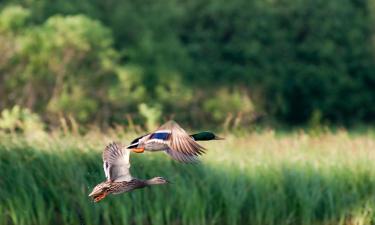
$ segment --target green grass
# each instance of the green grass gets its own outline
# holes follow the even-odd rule
[[[226,141],[203,143],[209,150],[200,164],[190,165],[175,163],[166,154],[148,153],[131,156],[133,175],[142,178],[161,176],[168,178],[173,184],[137,190],[133,192],[109,197],[98,204],[93,204],[87,196],[95,185],[104,179],[100,152],[111,139],[128,142],[133,135],[109,135],[91,134],[84,137],[78,137],[55,134],[34,134],[28,137],[5,135],[0,135],[0,224],[137,224],[261,224],[375,224],[375,140],[373,134],[350,135],[346,132],[330,133],[314,136],[303,133],[294,133],[278,135],[271,131],[257,134],[251,134],[241,137],[227,136]]]

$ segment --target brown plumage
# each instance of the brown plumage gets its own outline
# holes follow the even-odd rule
[[[204,153],[205,152],[205,148],[200,145],[190,137],[191,136],[174,121],[169,121],[160,127],[158,130],[169,130],[171,131],[170,140],[169,146],[171,150],[179,152],[188,155],[194,155],[196,156]]]
[[[131,191],[137,189],[145,187],[150,185],[165,184],[169,182],[161,177],[155,177],[151,179],[147,180],[143,180],[132,177],[129,170],[130,166],[129,158],[130,154],[129,150],[116,143],[112,143],[105,147],[103,154],[103,164],[105,175],[107,180],[97,185],[89,195],[96,203],[101,200],[110,194],[118,194]]]

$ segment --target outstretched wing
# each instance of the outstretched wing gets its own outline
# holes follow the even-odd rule
[[[128,181],[132,180],[132,178],[129,170],[130,166],[129,158],[130,154],[129,150],[122,148],[121,144],[115,143],[111,143],[107,146],[106,146],[102,156],[103,158],[103,164],[104,170],[107,180],[119,182],[124,181]]]
[[[175,151],[167,148],[166,153],[169,155],[174,159],[180,162],[187,163],[193,163],[198,161],[199,160],[198,156],[194,155],[189,155]]]
[[[173,158],[178,161],[185,162],[193,162],[197,160],[197,157],[205,152],[205,149],[190,137],[175,121],[170,121],[165,124],[161,126],[158,130],[163,130],[170,131],[170,135],[168,144],[169,148],[166,152]]]

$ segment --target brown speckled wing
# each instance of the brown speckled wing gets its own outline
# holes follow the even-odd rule
[[[132,180],[132,178],[129,170],[130,166],[129,158],[130,154],[129,150],[122,147],[121,144],[116,143],[112,143],[106,146],[102,156],[103,158],[103,165],[105,173],[107,180],[119,182],[122,181],[128,181]]]
[[[133,179],[133,180],[126,182],[127,181],[121,182],[116,182],[112,183],[112,187],[111,187],[113,195],[114,194],[119,194],[124,192],[128,192],[134,190],[134,189],[143,188],[147,186],[145,182],[143,180]]]

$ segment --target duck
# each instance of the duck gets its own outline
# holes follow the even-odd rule
[[[163,151],[170,155],[174,160],[185,163],[197,162],[199,156],[203,154],[206,150],[204,147],[197,143],[197,141],[202,141],[221,140],[225,139],[218,136],[212,132],[208,131],[201,132],[189,135],[184,129],[180,127],[178,123],[172,120],[167,122],[161,126],[156,130],[154,132],[143,135],[133,140],[130,145],[127,146],[127,148],[132,150],[132,152],[138,153],[142,153],[145,151],[149,151],[153,152],[158,151]]]
[[[105,181],[100,183],[94,187],[92,191],[89,195],[95,203],[100,201],[110,194],[118,194],[123,193],[153,185],[160,185],[169,183],[169,181],[162,177],[156,177],[149,179],[144,180],[132,177],[130,170],[130,163],[129,159],[130,155],[130,150],[118,143],[113,142],[108,145],[105,148],[102,155],[103,161],[103,166],[106,178]]]

